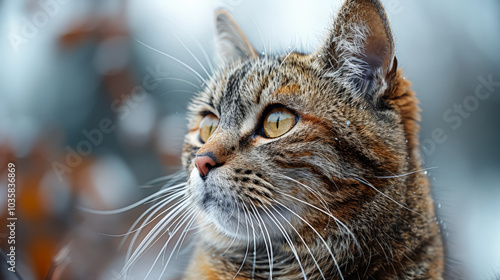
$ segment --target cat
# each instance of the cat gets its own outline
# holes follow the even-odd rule
[[[427,178],[421,166],[418,137],[420,119],[417,99],[401,69],[397,68],[394,39],[384,10],[379,0],[347,0],[342,6],[323,44],[312,54],[292,52],[279,56],[259,55],[232,17],[224,9],[216,12],[217,50],[224,64],[207,82],[205,89],[195,96],[190,106],[189,129],[184,142],[182,161],[188,177],[183,196],[190,206],[185,215],[200,225],[194,253],[184,276],[184,280],[248,279],[444,279],[444,251]]]

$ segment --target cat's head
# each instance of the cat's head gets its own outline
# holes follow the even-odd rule
[[[186,137],[183,153],[183,164],[189,174],[188,191],[191,200],[201,212],[202,220],[210,224],[221,235],[246,239],[249,234],[243,229],[252,226],[259,235],[283,236],[283,230],[293,227],[300,231],[310,228],[325,230],[331,233],[343,230],[345,225],[355,229],[365,226],[375,226],[381,215],[392,215],[402,210],[406,190],[402,178],[391,175],[402,174],[415,167],[413,161],[417,154],[417,108],[413,93],[408,89],[409,85],[397,70],[394,41],[384,10],[378,1],[346,1],[341,9],[323,44],[313,54],[291,53],[260,56],[227,12],[219,11],[216,16],[217,44],[224,66],[208,81],[204,90],[195,97],[190,107],[189,132]]]

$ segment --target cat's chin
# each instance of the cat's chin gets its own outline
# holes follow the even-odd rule
[[[250,215],[245,211],[243,206],[238,206],[230,210],[213,206],[202,210],[202,219],[209,227],[220,235],[228,238],[232,240],[236,240],[246,242],[259,241],[271,239],[275,242],[279,240],[285,240],[284,232],[289,232],[292,230],[289,221],[285,221],[286,213],[275,213],[271,216],[267,213],[258,209]],[[279,228],[277,225],[279,222]]]
[[[211,210],[202,212],[201,219],[207,225],[206,229],[214,232],[219,235],[227,238],[230,240],[234,240],[246,243],[255,241],[259,242],[264,240],[272,239],[274,243],[280,240],[284,240],[283,227],[287,233],[290,229],[291,230],[289,225],[282,222],[283,228],[278,228],[273,220],[266,213],[260,214],[259,218],[253,216],[249,219],[245,217],[244,212],[240,212],[240,216],[239,220],[236,214],[230,215],[212,208]]]

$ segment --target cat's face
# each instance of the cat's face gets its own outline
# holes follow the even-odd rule
[[[191,200],[201,212],[202,220],[214,226],[217,232],[230,237],[248,238],[248,233],[241,229],[251,226],[263,235],[282,236],[285,229],[309,227],[333,232],[343,229],[344,223],[354,227],[374,223],[379,215],[385,215],[399,206],[385,196],[398,201],[402,196],[398,178],[379,178],[403,173],[407,168],[408,140],[414,141],[403,127],[402,111],[391,98],[392,89],[396,77],[392,36],[381,11],[375,10],[371,21],[358,22],[357,17],[349,16],[339,17],[326,43],[314,54],[287,53],[281,56],[258,57],[244,36],[226,13],[220,12],[217,19],[222,55],[227,59],[226,66],[208,81],[205,90],[195,97],[190,109],[189,132],[185,139],[183,162],[189,174],[188,191]]]

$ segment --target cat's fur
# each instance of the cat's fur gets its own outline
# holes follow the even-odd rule
[[[226,64],[208,82],[205,90],[195,97],[190,109],[192,113],[184,146],[183,163],[190,175],[187,186],[189,198],[200,211],[199,222],[202,227],[196,249],[185,279],[234,279],[268,279],[271,273],[275,279],[443,279],[443,250],[427,179],[421,169],[418,141],[419,119],[418,102],[401,70],[397,70],[394,41],[384,10],[378,0],[348,0],[342,7],[324,44],[313,54],[290,53],[279,56],[259,56],[230,16],[224,11],[218,11],[216,22],[220,53]],[[280,104],[298,114],[299,121],[287,134],[274,139],[266,139],[258,134],[265,109],[274,104]],[[207,112],[215,114],[220,120],[218,127],[206,143],[202,144],[199,139],[198,124]],[[203,180],[195,166],[194,158],[208,154],[217,164]],[[274,262],[268,260],[272,255]]]

